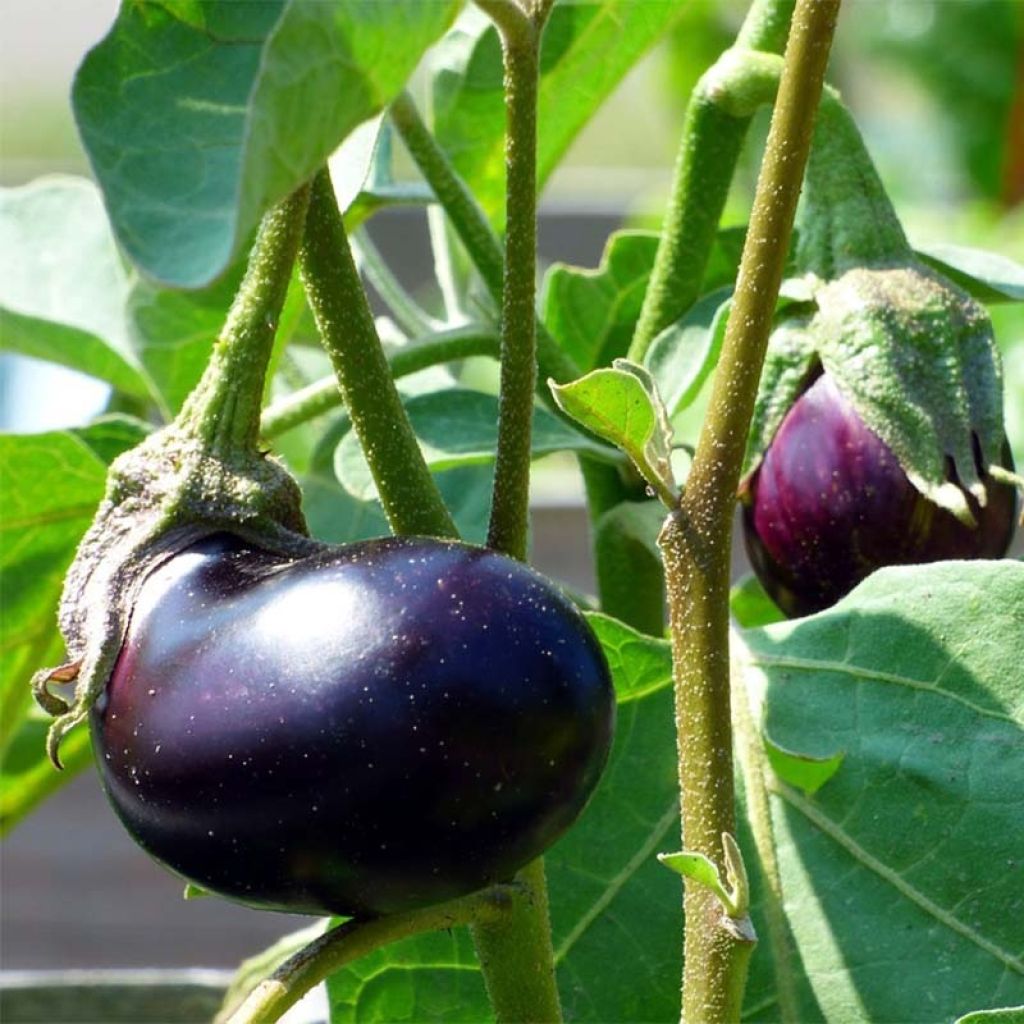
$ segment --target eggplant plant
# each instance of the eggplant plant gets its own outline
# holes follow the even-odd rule
[[[1024,1013],[1022,838],[1024,834],[1024,566],[1009,557],[1022,488],[1008,446],[1003,371],[987,305],[1024,299],[1024,267],[976,250],[914,251],[842,97],[826,80],[840,0],[754,0],[735,40],[700,77],[689,98],[661,232],[616,231],[597,270],[555,264],[537,287],[537,196],[572,141],[627,72],[681,17],[676,3],[594,0],[168,2],[126,0],[108,34],[82,60],[71,100],[95,181],[50,178],[2,194],[11,270],[0,287],[4,348],[87,372],[111,388],[106,414],[74,430],[0,437],[4,548],[2,825],[11,830],[72,775],[94,764],[116,814],[141,847],[196,890],[256,907],[328,918],[242,966],[217,1019],[239,1024],[276,1020],[311,988],[325,982],[331,1021],[1014,1021]],[[529,567],[530,464],[549,452],[569,453],[584,480],[598,593],[570,594]],[[409,293],[371,241],[365,223],[394,205],[426,207],[439,301]],[[723,211],[756,114],[772,113],[746,228],[723,227]],[[731,548],[739,510],[756,575],[731,585]],[[469,358],[495,363],[492,390],[461,371]],[[367,283],[388,312],[374,316]]]

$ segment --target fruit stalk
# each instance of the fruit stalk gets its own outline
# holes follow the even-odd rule
[[[327,168],[314,178],[300,258],[303,277],[314,318],[337,375],[339,387],[374,478],[390,525],[394,533],[456,538],[458,533],[421,453],[397,391],[376,330],[374,320],[354,262]]]
[[[449,219],[495,303],[503,305],[503,255],[501,243],[473,196],[423,122],[409,94],[404,92],[391,105],[390,116],[403,141]],[[579,460],[586,487],[588,508],[593,525],[605,511],[631,496],[622,482],[617,469],[604,465],[582,454]],[[537,321],[536,332],[539,396],[547,406],[554,406],[546,381],[550,378],[561,384],[576,379],[581,374],[572,359],[556,344],[542,323]],[[628,606],[616,601],[614,595],[601,592],[600,597],[603,608],[608,598],[608,610],[634,625],[643,625],[633,620]]]
[[[660,541],[665,562],[672,637],[683,835],[686,849],[708,857],[724,876],[722,834],[735,834],[732,740],[729,686],[729,572],[732,519],[745,444],[788,246],[840,0],[798,0],[785,58],[785,66],[756,193],[729,323],[706,417],[683,499],[667,520]],[[710,889],[686,882],[682,1019],[688,1022],[738,1020],[752,943],[748,923],[731,921]]]
[[[390,915],[367,921],[350,921],[335,928],[295,953],[256,987],[224,1024],[266,1024],[277,1020],[312,988],[349,963],[385,945],[428,932],[441,930],[501,916],[506,900],[501,888],[493,888],[467,897],[403,914]]]
[[[676,163],[669,202],[654,266],[627,358],[640,363],[655,337],[684,313],[697,298],[716,233],[726,202],[735,168],[754,111],[737,114],[723,106],[723,83],[714,66],[703,76],[694,91],[688,107]],[[794,0],[754,0],[737,38],[736,47],[749,51],[781,52],[785,43]]]
[[[267,213],[261,226],[245,276],[234,299],[201,380],[185,401],[176,423],[183,434],[190,434],[204,441],[208,454],[231,460],[239,450],[254,451],[257,445],[265,379],[299,241],[302,234],[310,193],[304,186]]]

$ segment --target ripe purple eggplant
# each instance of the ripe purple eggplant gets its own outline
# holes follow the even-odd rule
[[[483,549],[435,540],[390,538],[324,550],[302,560],[282,559],[232,535],[219,534],[195,544],[152,572],[141,586],[123,647],[105,692],[92,710],[92,726],[103,782],[113,807],[132,836],[157,860],[206,890],[261,908],[303,913],[369,916],[428,905],[507,879],[551,845],[578,817],[606,765],[616,710],[610,675],[601,648],[580,613],[544,578],[517,562]]]
[[[984,508],[969,492],[964,495],[977,524],[973,528],[925,498],[912,484],[889,447],[869,429],[826,372],[821,374],[797,399],[787,413],[742,495],[746,549],[755,572],[774,602],[789,616],[805,615],[831,606],[873,571],[884,566],[957,559],[996,558],[1005,555],[1014,533],[1016,500],[1015,488],[981,474],[988,496]]]

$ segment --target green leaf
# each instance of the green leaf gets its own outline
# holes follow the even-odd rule
[[[664,573],[657,538],[667,516],[662,502],[652,501],[623,501],[606,511],[593,526],[593,553],[602,609],[643,632],[661,636],[664,632],[665,604]]]
[[[1024,1024],[1024,1006],[1016,1006],[988,1010],[972,1011],[957,1019],[955,1024]]]
[[[974,298],[983,303],[1024,302],[1024,266],[1001,254],[952,244],[936,244],[915,250],[925,263],[970,293]]]
[[[100,195],[92,183],[80,178],[47,178],[16,189],[0,189],[0,347],[8,351],[54,362],[104,380],[123,393],[144,398],[149,396],[149,386],[128,341],[124,313],[128,282],[121,258],[114,243]]]
[[[611,369],[599,369],[563,386],[549,380],[549,386],[559,408],[593,433],[622,449],[634,463],[643,477],[668,505],[674,505],[675,486],[671,464],[672,434],[666,411],[649,372],[638,365],[619,358]]]
[[[342,0],[330,4],[288,0],[241,4],[218,0],[200,5],[124,4],[110,33],[87,56],[76,77],[73,94],[76,119],[122,247],[147,274],[171,284],[193,288],[212,282],[228,265],[265,210],[307,180],[351,131],[381,110],[403,86],[426,48],[445,31],[458,9],[457,2]]]
[[[778,778],[771,782],[772,838],[779,863],[784,904],[797,949],[825,1020],[948,1021],[974,1008],[1019,1003],[1024,999],[1024,965],[1020,958],[1020,836],[1024,834],[1024,805],[1018,789],[1024,774],[1024,691],[1019,682],[1024,635],[1024,566],[1018,562],[945,562],[877,572],[834,608],[811,617],[742,633],[748,650],[744,681],[772,742],[818,759],[845,750],[845,760],[828,783],[811,797]]]
[[[618,231],[609,236],[598,269],[589,270],[558,263],[552,265],[545,275],[542,304],[544,324],[560,346],[583,371],[609,365],[615,357],[625,356],[639,314],[658,243],[658,233],[637,231]]]
[[[732,287],[725,287],[700,298],[684,316],[657,335],[647,353],[645,364],[654,376],[671,418],[694,402],[717,363],[725,333],[731,301]]]
[[[748,573],[730,589],[730,610],[741,627],[748,628],[767,625],[785,620],[785,616],[768,595],[755,575]]]
[[[217,282],[205,288],[189,292],[161,287],[153,281],[142,279],[136,281],[128,295],[127,312],[134,346],[160,397],[161,404],[168,419],[176,414],[202,374],[244,271],[244,261],[237,264]]]
[[[559,2],[553,9],[542,39],[538,104],[538,181],[543,185],[576,135],[639,58],[671,27],[681,11],[680,5],[670,0],[596,0],[586,3]],[[504,107],[501,52],[497,32],[479,12],[473,10],[464,17],[433,54],[434,75],[432,85],[435,135],[492,220],[499,223],[504,217]]]
[[[428,465],[435,472],[493,462],[497,438],[498,404],[496,396],[456,387],[414,396],[406,401],[406,410]],[[591,441],[545,410],[539,408],[534,411],[532,446],[534,457],[562,450],[587,451],[602,457],[613,456],[610,450]],[[338,446],[335,459],[335,471],[343,486],[354,496],[364,500],[376,494],[376,488],[355,433],[350,431]]]
[[[615,682],[617,699],[620,704],[645,697],[670,686],[672,681],[671,649],[665,640],[648,636],[639,632],[616,619],[599,612],[588,612],[585,616],[602,646]]]

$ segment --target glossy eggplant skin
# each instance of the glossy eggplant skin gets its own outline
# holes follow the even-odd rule
[[[828,375],[823,373],[801,394],[786,415],[743,494],[744,537],[750,562],[769,595],[789,617],[806,615],[831,606],[876,569],[887,565],[914,564],[949,559],[999,558],[1006,553],[1014,533],[1016,497],[1013,487],[985,478],[988,501],[982,509],[972,495],[965,495],[979,526],[972,528],[925,498],[912,485],[890,449],[865,424]]]
[[[579,815],[606,765],[613,732],[616,702],[603,652],[583,617],[548,581],[523,565],[484,549],[425,539],[384,539],[333,549],[301,561],[285,562],[230,535],[219,533],[161,565],[143,584],[118,661],[91,721],[102,780],[114,809],[136,841],[164,865],[205,889],[259,908],[366,917],[428,905],[507,879],[557,840]]]

